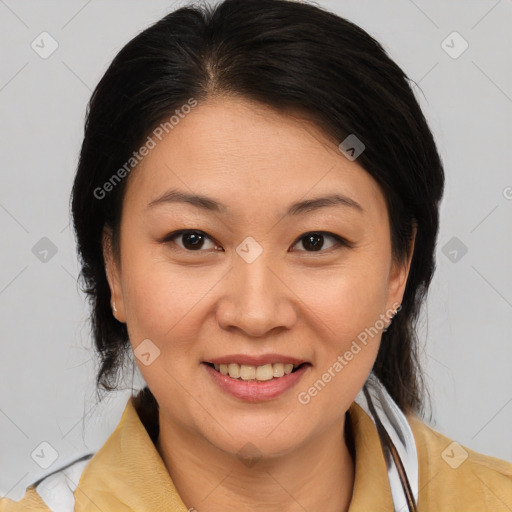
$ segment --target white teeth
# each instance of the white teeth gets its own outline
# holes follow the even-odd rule
[[[260,381],[265,381],[273,379],[273,368],[272,364],[267,364],[262,366],[258,366],[256,369],[256,379]]]
[[[233,378],[239,378],[240,376],[241,370],[239,365],[231,363],[231,364],[228,365],[228,371],[229,375]]]
[[[283,363],[277,363],[273,365],[273,376],[276,378],[282,377],[285,373],[284,371],[284,367]]]
[[[290,363],[286,363],[288,364],[284,364],[284,370],[285,374],[288,374],[292,372],[294,365]]]
[[[252,380],[256,378],[256,367],[254,366],[244,365],[240,365],[240,377],[241,379],[246,381],[248,380]]]
[[[291,373],[298,365],[294,365],[291,363],[282,364],[284,363],[267,364],[259,366],[244,365],[240,365],[236,363],[231,363],[229,364],[214,364],[214,368],[222,374],[224,375],[228,375],[232,378],[246,381],[250,380],[267,381],[275,378],[279,378]]]

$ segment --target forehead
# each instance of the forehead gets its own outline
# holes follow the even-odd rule
[[[325,136],[314,123],[300,116],[281,113],[261,104],[238,98],[222,98],[200,104],[179,119],[178,123],[160,140],[153,136],[156,143],[130,176],[124,202],[141,209],[170,189],[179,189],[188,193],[214,197],[227,206],[226,212],[256,203],[261,207],[271,205],[279,210],[297,200],[338,193],[350,198],[369,210],[381,214],[385,204],[381,189],[373,178],[355,161],[348,160],[340,151],[337,144]]]

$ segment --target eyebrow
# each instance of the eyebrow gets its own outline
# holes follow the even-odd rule
[[[224,213],[228,210],[227,206],[212,198],[203,195],[191,194],[175,189],[171,189],[149,203],[146,208],[149,209],[159,205],[178,203],[186,203],[203,210],[220,213]],[[335,193],[327,196],[304,200],[291,204],[284,215],[299,215],[326,207],[339,206],[349,207],[362,212],[364,211],[362,207],[358,202],[343,194]]]

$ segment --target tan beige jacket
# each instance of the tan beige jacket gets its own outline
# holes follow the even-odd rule
[[[98,452],[89,460],[84,462],[77,485],[73,493],[76,512],[185,512],[189,511],[177,492],[163,462],[138,414],[133,397],[128,400],[119,424]],[[512,464],[489,456],[482,455],[458,444],[437,432],[415,417],[407,416],[416,444],[419,463],[419,483],[418,512],[512,512]],[[348,418],[351,422],[356,452],[355,481],[349,512],[387,512],[394,511],[385,462],[376,427],[364,410],[355,401],[350,408]],[[22,501],[15,502],[7,498],[0,499],[0,512],[35,511],[50,511],[34,486],[29,486]]]

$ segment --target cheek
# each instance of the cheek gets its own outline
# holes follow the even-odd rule
[[[383,260],[359,254],[341,267],[336,269],[322,280],[322,287],[318,290],[319,280],[313,278],[304,296],[315,298],[314,310],[318,318],[315,324],[322,330],[318,335],[320,348],[317,352],[317,369],[302,389],[307,392],[313,385],[312,394],[318,393],[315,403],[310,409],[319,413],[328,404],[335,403],[349,405],[363,385],[376,359],[380,344],[382,324],[381,314],[385,312],[386,308],[388,270]],[[337,409],[328,414],[337,415]],[[316,294],[312,291],[316,283]]]
[[[381,313],[385,312],[387,273],[386,266],[375,262],[371,265],[364,264],[360,258],[357,262],[338,269],[321,281],[312,278],[309,285],[307,279],[304,291],[304,297],[315,297],[314,302],[308,301],[312,320],[321,332],[317,333],[316,367],[314,372],[299,388],[297,398],[299,403],[306,406],[311,417],[322,417],[324,423],[328,423],[338,416],[349,407],[364,383],[373,366],[379,350],[382,326]]]
[[[222,276],[222,272],[210,268],[188,267],[172,264],[160,253],[150,251],[146,248],[132,253],[131,257],[123,267],[125,304],[128,330],[132,347],[136,347],[141,341],[148,338],[157,345],[171,365],[183,367],[184,361],[193,364],[194,340],[198,339],[198,331],[201,325],[198,316],[207,300],[208,295]]]
[[[201,299],[213,285],[211,278],[204,281],[192,275],[193,271],[177,269],[161,259],[149,258],[142,251],[138,257],[135,253],[123,269],[126,314],[128,333],[135,361],[143,378],[154,394],[161,400],[171,397],[175,407],[177,403],[181,404],[178,409],[186,409],[188,395],[183,393],[183,387],[187,387],[191,377],[197,369],[199,354],[196,357],[198,333],[200,322],[197,316],[201,309]],[[137,354],[150,351],[151,363],[147,364]],[[142,344],[143,340],[151,340],[150,344]],[[158,354],[153,360],[153,353]]]
[[[302,277],[301,296],[310,309],[321,319],[327,338],[340,341],[354,338],[362,330],[373,325],[386,308],[388,268],[382,261],[366,258],[359,255],[352,258],[342,265],[334,268],[323,274],[305,273]]]

